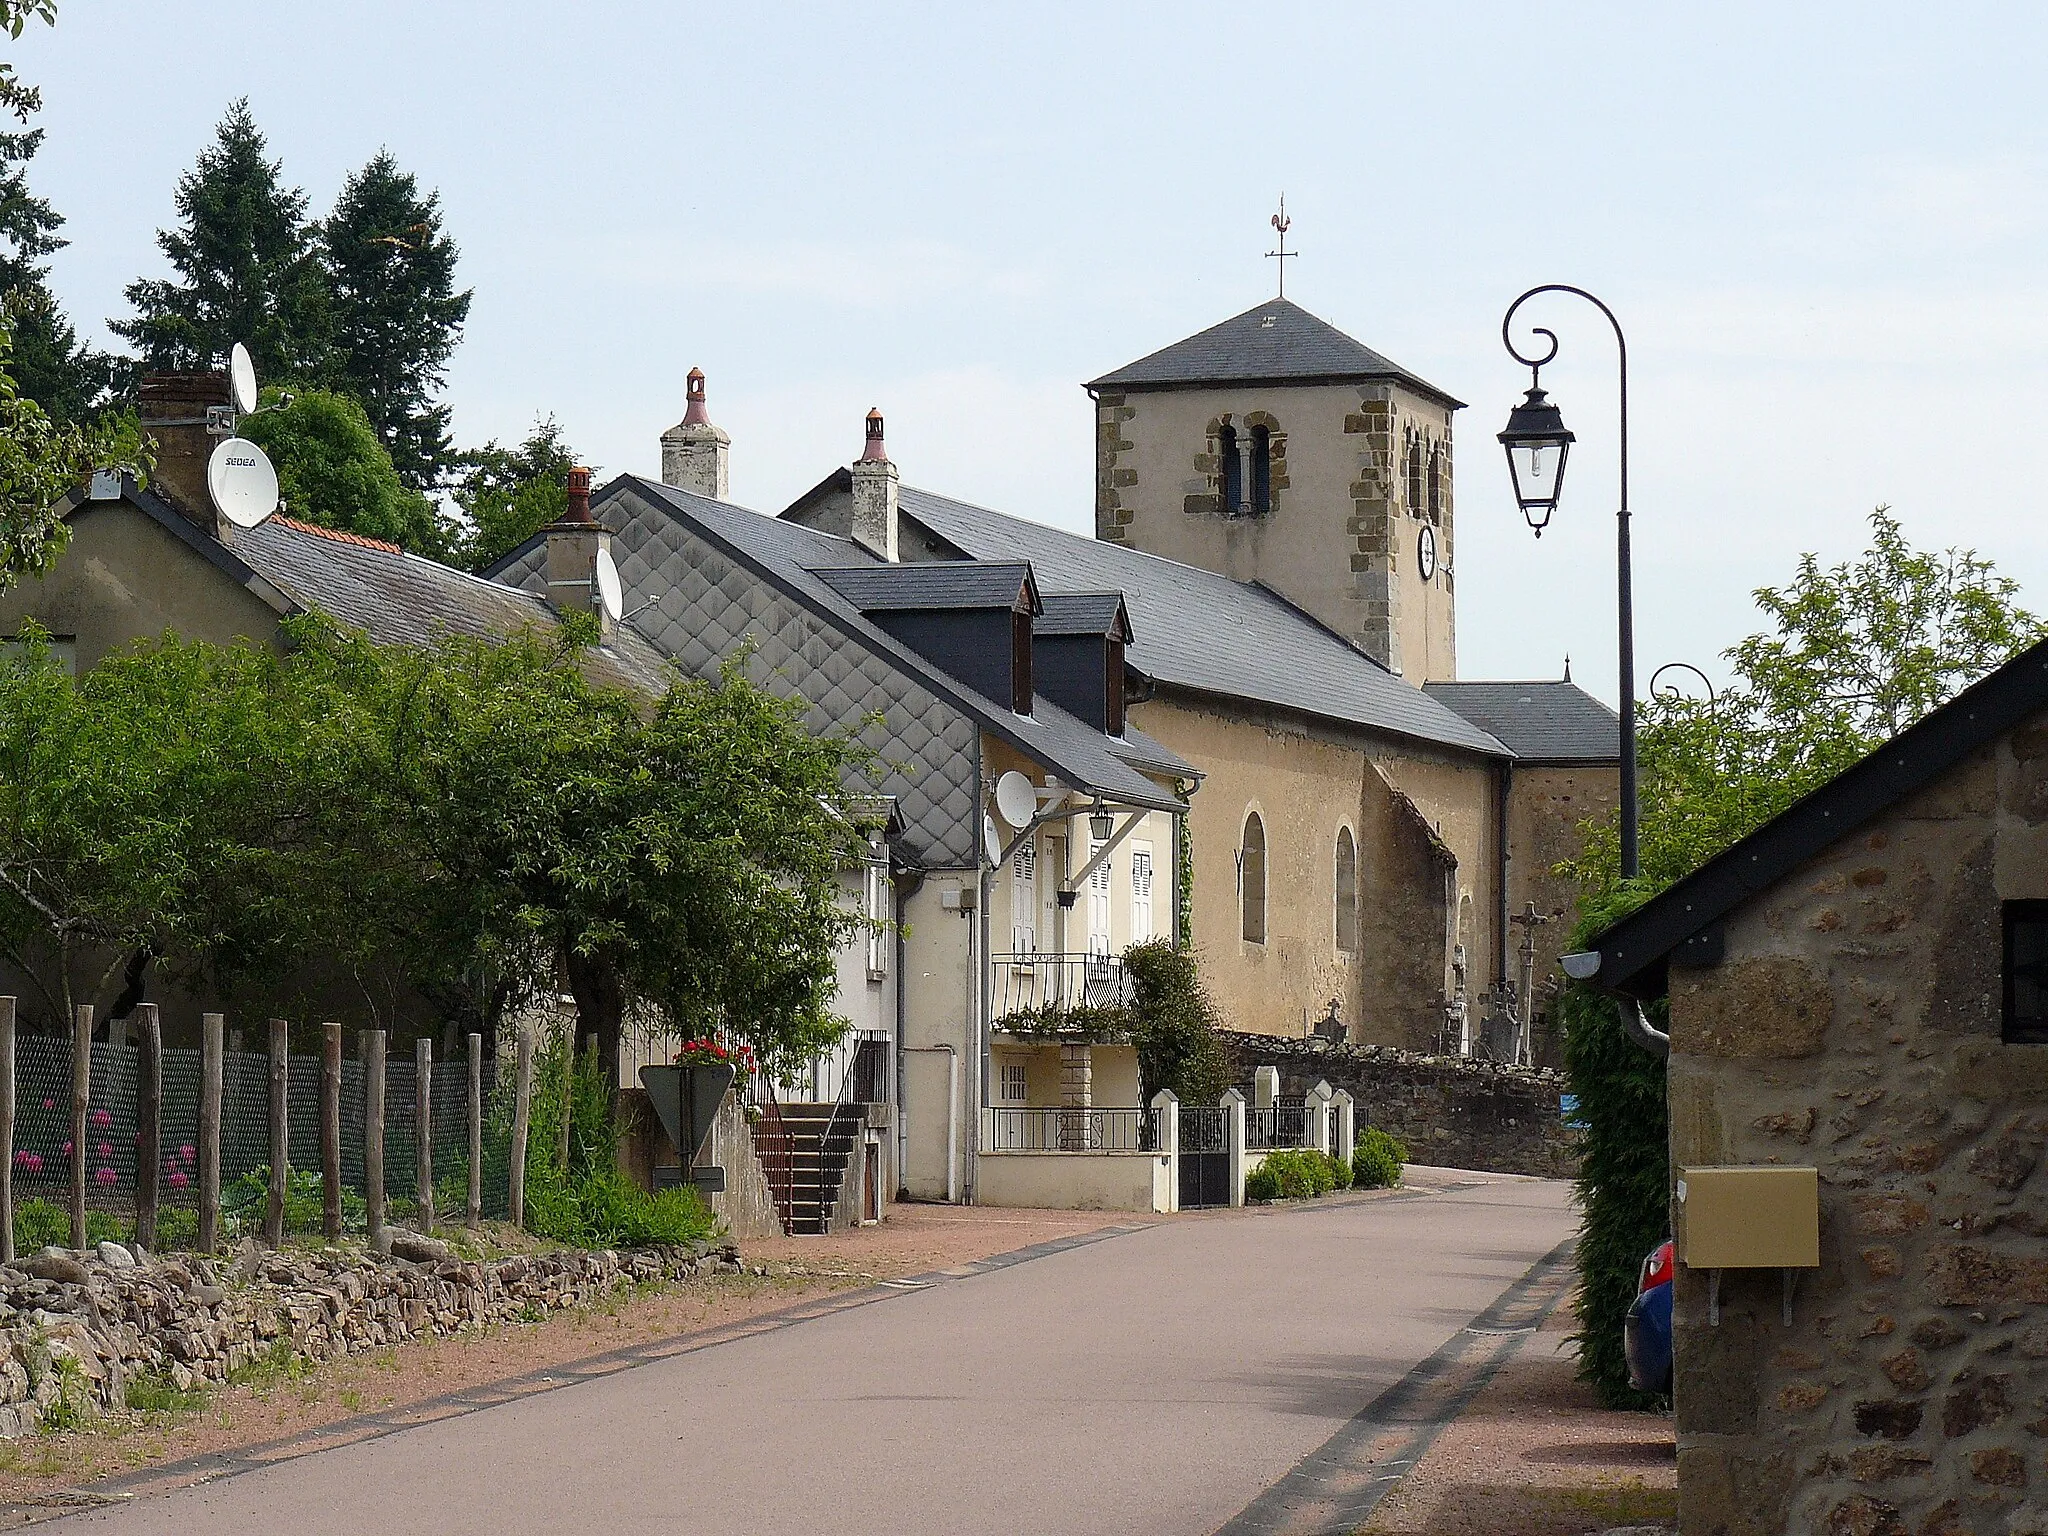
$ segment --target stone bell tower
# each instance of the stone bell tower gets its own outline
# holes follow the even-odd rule
[[[1283,297],[1275,299],[1095,380],[1087,386],[1096,403],[1096,537],[1265,585],[1413,684],[1456,678],[1451,419],[1461,403]]]

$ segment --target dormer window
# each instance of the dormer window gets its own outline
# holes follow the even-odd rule
[[[1107,735],[1122,736],[1125,730],[1124,667],[1124,643],[1113,636],[1105,640],[1104,716]]]
[[[1033,623],[1029,611],[1013,611],[1012,670],[1012,709],[1016,714],[1029,716],[1032,712],[1033,684],[1032,673]]]

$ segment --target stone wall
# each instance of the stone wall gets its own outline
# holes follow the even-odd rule
[[[1234,1033],[1224,1036],[1238,1083],[1249,1086],[1255,1068],[1270,1064],[1280,1071],[1282,1096],[1302,1096],[1320,1080],[1353,1095],[1358,1132],[1370,1127],[1389,1131],[1406,1143],[1413,1163],[1567,1179],[1578,1172],[1578,1137],[1559,1113],[1564,1080],[1556,1073],[1378,1047],[1336,1044],[1318,1040],[1290,1041]]]
[[[249,1242],[235,1259],[151,1258],[109,1242],[81,1254],[51,1248],[0,1269],[0,1438],[32,1432],[61,1398],[89,1415],[123,1407],[127,1383],[139,1375],[160,1375],[182,1389],[217,1383],[282,1346],[297,1358],[317,1361],[494,1324],[536,1320],[550,1311],[593,1303],[627,1284],[679,1280],[739,1267],[737,1249],[688,1247],[521,1255],[484,1262],[464,1261],[410,1233],[398,1235],[424,1262],[378,1257],[359,1249],[265,1253]]]
[[[2048,1172],[2048,1048],[2000,1043],[2001,900],[2048,898],[2048,730],[2036,725],[1982,751],[1746,904],[1724,924],[1725,960],[1714,968],[1673,970],[1669,1085],[1673,1166],[1766,1163],[1816,1166],[1820,1179],[1821,1265],[1801,1274],[1788,1328],[1777,1272],[1727,1272],[1718,1327],[1708,1317],[1708,1275],[1681,1267],[1675,1309],[1681,1531],[1693,1536],[1791,1532],[1930,1533],[2048,1531]]]

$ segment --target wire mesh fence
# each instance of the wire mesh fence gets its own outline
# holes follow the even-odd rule
[[[72,1041],[62,1037],[23,1035],[16,1039],[14,1189],[15,1203],[68,1201],[74,1155],[84,1162],[88,1206],[116,1212],[132,1208],[140,1147],[138,1103],[142,1051],[130,1045],[93,1042],[84,1143],[76,1148],[72,1122]],[[223,1054],[219,1160],[223,1219],[231,1226],[259,1223],[266,1207],[270,1144],[270,1060],[265,1054],[229,1050]],[[200,1157],[201,1051],[163,1049],[158,1192],[161,1207],[197,1211]],[[428,1124],[436,1217],[461,1217],[467,1206],[469,1150],[469,1062],[461,1056],[431,1063]],[[320,1058],[295,1053],[287,1059],[286,1100],[290,1227],[318,1230],[320,1215]],[[416,1062],[394,1056],[386,1061],[384,1175],[389,1210],[400,1216],[411,1212],[416,1190],[419,1147]],[[485,1058],[482,1070],[482,1215],[495,1219],[507,1217],[513,1085],[496,1083],[495,1058]],[[341,1066],[339,1101],[340,1161],[345,1227],[362,1228],[365,1181],[366,1069],[360,1058],[346,1057]]]

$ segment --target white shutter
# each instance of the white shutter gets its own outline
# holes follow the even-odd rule
[[[1104,858],[1089,878],[1088,907],[1088,953],[1107,956],[1111,951],[1110,904],[1110,860]],[[1090,840],[1090,859],[1094,858],[1104,846],[1101,842]]]
[[[1037,932],[1036,857],[1035,838],[1027,838],[1018,848],[1013,858],[1011,902],[1012,924],[1012,953],[1027,956],[1037,950]]]
[[[1131,858],[1131,882],[1132,904],[1130,939],[1133,944],[1148,941],[1153,935],[1152,889],[1153,879],[1152,849],[1149,843],[1133,842]]]

